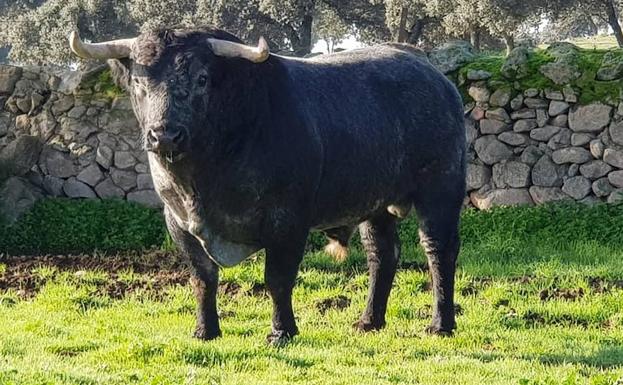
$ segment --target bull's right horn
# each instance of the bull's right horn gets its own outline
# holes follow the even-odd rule
[[[70,33],[69,42],[71,50],[78,56],[83,58],[100,59],[126,58],[130,56],[130,55],[135,38],[121,39],[98,43],[84,43],[80,38],[78,32],[74,31]]]

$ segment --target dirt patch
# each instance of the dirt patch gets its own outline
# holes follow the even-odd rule
[[[601,294],[608,293],[614,289],[623,289],[623,280],[610,280],[598,277],[590,277],[588,280],[589,287],[596,293]]]
[[[97,294],[104,295],[115,299],[122,298],[129,294],[139,291],[153,293],[157,295],[166,287],[178,285],[186,285],[190,276],[190,270],[184,261],[179,256],[160,252],[150,252],[141,255],[113,256],[95,256],[89,255],[24,257],[18,256],[0,256],[0,262],[6,266],[5,271],[0,276],[0,291],[14,290],[20,298],[30,298],[36,295],[45,283],[56,278],[61,274],[69,272],[65,277],[69,282],[79,284],[87,284],[95,286]],[[95,278],[89,276],[89,272],[97,274]]]
[[[589,326],[589,321],[570,314],[559,314],[546,316],[536,311],[529,310],[521,317],[525,322],[529,326],[535,327],[547,325],[567,326],[577,326],[585,328]]]
[[[320,301],[316,303],[316,307],[322,315],[331,309],[343,310],[352,304],[350,299],[343,295],[339,295],[332,298],[328,298]]]
[[[580,287],[575,289],[567,288],[554,288],[556,287],[542,290],[539,294],[541,301],[545,301],[559,299],[574,301],[579,299],[583,297],[585,293],[584,289]]]
[[[220,282],[218,290],[219,294],[230,296],[232,297],[237,295],[240,293],[241,287],[238,283],[234,282]]]
[[[429,270],[429,266],[426,262],[408,261],[401,261],[399,264],[399,268],[405,270],[414,270],[418,271],[425,272]]]

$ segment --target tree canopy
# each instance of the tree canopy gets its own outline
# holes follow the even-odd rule
[[[623,46],[623,35],[619,22],[619,15],[623,0],[338,0],[55,0],[0,0],[0,49],[10,48],[9,59],[19,63],[47,63],[64,65],[76,59],[70,55],[66,41],[67,36],[72,29],[78,28],[85,39],[93,41],[132,36],[144,30],[166,26],[213,25],[227,30],[252,43],[262,36],[266,37],[272,50],[302,56],[308,54],[317,40],[325,40],[329,51],[347,36],[355,36],[358,40],[368,43],[391,40],[416,44],[423,48],[430,48],[450,39],[469,39],[477,50],[482,46],[503,41],[509,50],[514,47],[516,39],[527,36],[529,31],[538,29],[544,19],[549,20],[545,33],[538,36],[551,40],[594,33],[604,26],[610,26],[617,37],[619,45]]]

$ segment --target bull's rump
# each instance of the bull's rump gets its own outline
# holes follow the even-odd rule
[[[322,151],[322,170],[315,200],[315,227],[325,227],[355,222],[392,204],[402,204],[418,188],[425,188],[426,177],[430,175],[442,175],[450,181],[464,178],[463,161],[465,146],[462,105],[455,87],[423,58],[390,46],[379,46],[323,57],[310,61],[288,61],[292,89],[296,89],[297,108],[305,112],[310,129],[314,130]]]

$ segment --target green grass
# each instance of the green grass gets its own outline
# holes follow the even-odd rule
[[[189,337],[194,323],[194,300],[189,286],[170,286],[157,290],[137,290],[120,299],[108,296],[100,289],[113,280],[114,272],[87,270],[77,274],[71,270],[36,267],[36,283],[41,290],[32,298],[23,298],[17,290],[0,290],[0,384],[403,384],[615,384],[623,375],[623,206],[554,205],[535,208],[503,208],[487,212],[467,211],[463,216],[463,244],[459,264],[456,302],[461,308],[456,335],[451,338],[430,337],[422,332],[429,320],[431,299],[427,273],[409,266],[420,266],[425,260],[421,250],[414,245],[416,222],[410,219],[401,226],[401,237],[408,242],[390,301],[387,328],[378,333],[358,334],[349,327],[364,307],[367,284],[364,258],[355,243],[350,259],[340,265],[321,252],[311,251],[306,255],[295,290],[294,302],[301,335],[283,348],[268,347],[263,343],[270,324],[270,298],[252,289],[263,280],[262,256],[221,272],[221,280],[242,286],[237,294],[218,294],[224,337],[213,342],[200,342]],[[126,282],[153,282],[156,273],[123,270],[116,279]],[[339,296],[348,297],[350,305],[320,313],[318,303]],[[320,246],[317,237],[310,244],[310,251]],[[12,267],[8,265],[0,269],[0,275]]]
[[[572,39],[569,41],[581,48],[588,49],[607,49],[618,48],[618,44],[614,35],[597,35],[592,37]]]
[[[125,91],[114,83],[110,69],[106,69],[97,75],[81,84],[81,88],[88,89],[93,89],[96,95],[102,96],[107,99],[112,100],[119,96],[125,95]]]

